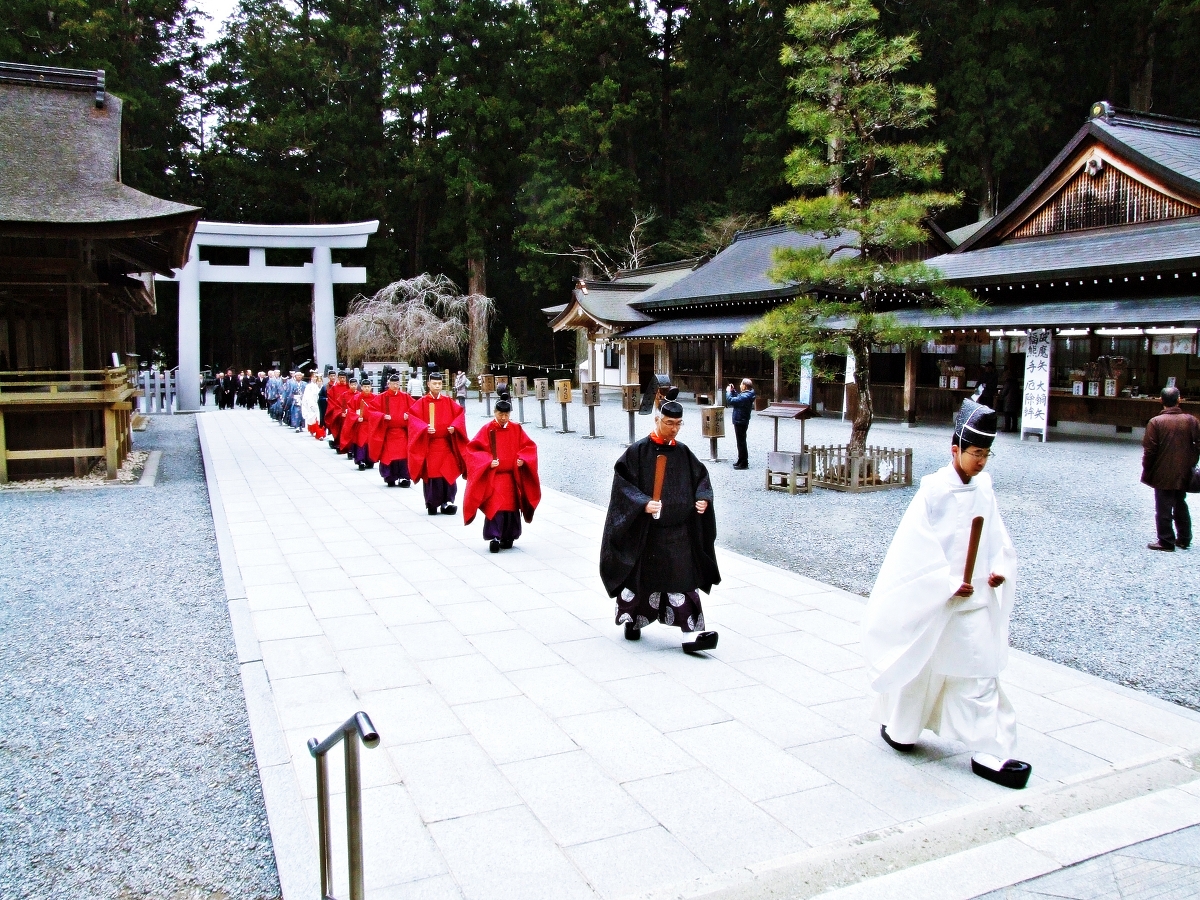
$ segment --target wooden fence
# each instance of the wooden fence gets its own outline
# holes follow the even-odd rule
[[[95,370],[27,370],[0,372],[0,483],[8,483],[8,462],[105,457],[108,479],[115,479],[119,468],[131,448],[130,418],[136,390],[124,366],[115,368]],[[66,435],[74,446],[43,446],[56,440],[56,434],[46,434],[39,421],[43,414],[92,412],[102,413],[104,445],[87,447],[83,431]],[[17,438],[27,449],[9,450],[10,438]],[[11,416],[14,430],[10,436],[5,416]],[[15,430],[19,421],[21,434]]]
[[[161,371],[148,369],[137,372],[137,382],[142,395],[139,404],[139,410],[142,415],[161,414],[172,414],[175,408],[177,385],[177,369]]]
[[[850,457],[847,445],[811,446],[807,448],[812,456],[812,480],[814,485],[829,489],[850,492],[862,492],[912,486],[912,449],[906,448],[866,447],[863,456]]]

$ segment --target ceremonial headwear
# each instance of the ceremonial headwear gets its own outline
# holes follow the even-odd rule
[[[359,383],[359,379],[355,377],[351,376],[347,379],[347,384],[358,385]]]
[[[441,372],[435,369],[429,371],[427,377],[427,381],[443,381],[443,376]]]
[[[990,448],[995,438],[997,430],[997,413],[992,409],[969,399],[964,399],[962,406],[956,416],[954,427],[954,442],[961,449],[967,447]]]
[[[512,406],[509,393],[506,390],[499,393],[497,402],[495,404],[494,409],[498,412],[511,412]]]
[[[676,399],[680,390],[676,387],[671,387],[666,392],[666,398],[660,408],[660,414],[665,417],[681,419],[683,416],[683,407]]]
[[[391,375],[388,379],[389,383],[400,383],[401,379],[399,374],[397,373]]]

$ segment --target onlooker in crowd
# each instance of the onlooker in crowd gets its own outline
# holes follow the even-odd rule
[[[1157,541],[1148,545],[1148,549],[1159,551],[1174,551],[1176,547],[1187,549],[1192,541],[1192,526],[1186,499],[1186,491],[1200,455],[1200,422],[1179,407],[1180,393],[1176,387],[1167,387],[1161,392],[1163,412],[1149,421],[1143,440],[1143,469],[1141,481],[1154,489],[1157,536]]]
[[[989,362],[984,365],[983,377],[976,384],[976,402],[994,409],[997,389],[997,377],[994,363]]]
[[[732,384],[728,385],[726,392],[726,404],[733,409],[731,417],[735,432],[739,457],[732,468],[742,470],[748,469],[747,430],[755,400],[755,393],[752,380],[745,377],[740,383],[741,391],[736,390]]]
[[[1006,432],[1016,432],[1016,421],[1020,411],[1022,401],[1020,385],[1016,370],[1011,364],[1006,368],[1004,377],[997,394],[998,410],[1004,417],[1004,426],[1002,430]]]
[[[454,385],[454,389],[456,400],[460,405],[465,407],[467,400],[467,395],[469,384],[469,379],[465,372],[459,370],[455,376]]]

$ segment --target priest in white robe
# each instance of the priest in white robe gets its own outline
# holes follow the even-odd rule
[[[878,694],[872,718],[881,725],[881,736],[895,751],[911,752],[924,729],[965,744],[973,753],[972,770],[979,776],[1008,787],[1024,788],[1032,771],[1030,764],[1015,759],[1017,718],[997,678],[1008,661],[1008,622],[1014,601],[1017,570],[1016,552],[1000,515],[990,475],[983,473],[996,432],[996,413],[967,399],[956,418],[950,464],[924,478],[896,533],[871,594],[863,624],[863,645],[871,686]],[[983,517],[973,573],[965,571],[974,518]]]

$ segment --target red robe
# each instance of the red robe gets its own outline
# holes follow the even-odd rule
[[[336,384],[332,387],[327,389],[326,396],[327,402],[325,418],[325,425],[336,439],[340,436],[341,429],[345,412],[346,395],[350,392],[348,385]]]
[[[369,446],[372,437],[383,421],[383,413],[378,410],[378,396],[371,393],[358,391],[349,399],[342,434],[341,446],[348,446],[352,443],[358,447]]]
[[[369,446],[370,457],[384,465],[399,459],[407,459],[409,438],[406,416],[414,402],[408,394],[402,391],[394,393],[389,390],[378,395],[376,407],[383,416],[391,416],[390,420],[385,418],[375,431]]]
[[[464,522],[470,525],[479,509],[490,520],[503,511],[520,511],[526,523],[531,522],[541,495],[536,445],[519,424],[511,421],[503,428],[493,421],[483,426],[466,449],[467,483],[463,504]],[[490,465],[493,459],[490,437],[494,432],[496,439],[496,457],[500,464],[494,468]],[[516,465],[518,459],[524,463],[520,466]]]
[[[413,480],[424,480],[440,477],[451,483],[467,473],[464,458],[467,442],[465,434],[465,410],[448,395],[442,392],[436,401],[428,394],[415,401],[409,412],[409,470]],[[428,434],[429,408],[436,402],[435,435]],[[452,435],[447,430],[452,426],[455,430]]]

